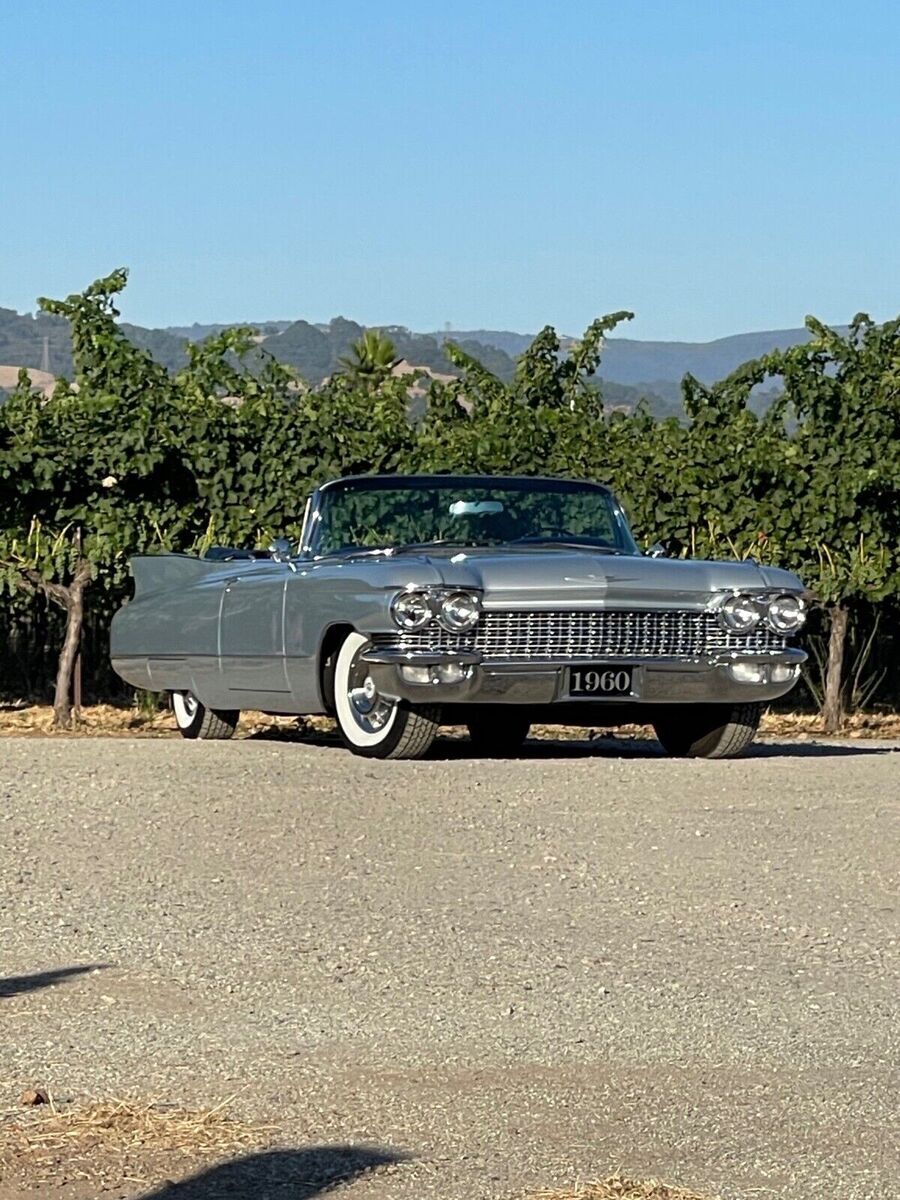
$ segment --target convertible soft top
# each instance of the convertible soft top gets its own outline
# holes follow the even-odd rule
[[[360,487],[369,490],[388,490],[399,487],[417,489],[424,489],[432,487],[473,487],[528,491],[534,489],[535,485],[553,485],[553,490],[562,492],[583,491],[586,487],[610,494],[610,489],[604,484],[588,480],[578,480],[544,476],[524,476],[520,475],[502,476],[436,472],[428,474],[412,474],[352,475],[332,479],[318,488],[320,492],[343,486]]]

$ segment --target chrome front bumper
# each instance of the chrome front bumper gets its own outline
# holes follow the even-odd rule
[[[766,653],[744,654],[734,651],[699,660],[655,657],[609,659],[609,666],[632,668],[632,689],[629,695],[570,697],[568,693],[569,667],[584,664],[552,662],[485,663],[478,652],[408,650],[390,647],[367,650],[362,655],[378,692],[389,699],[399,699],[416,704],[451,704],[594,705],[730,703],[746,701],[768,702],[786,694],[798,680],[800,667],[807,657],[805,652],[794,647]],[[412,682],[403,674],[403,667],[440,667],[456,663],[465,669],[465,678],[457,682]],[[739,663],[758,664],[768,668],[764,682],[746,682],[736,679],[729,668]],[[791,667],[792,677],[776,682],[770,677],[772,667]]]

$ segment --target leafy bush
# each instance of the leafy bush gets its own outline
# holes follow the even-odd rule
[[[836,727],[846,695],[867,692],[855,662],[845,669],[842,656],[856,614],[881,611],[900,596],[900,321],[877,325],[861,314],[841,336],[810,318],[811,342],[748,364],[712,388],[686,377],[682,404],[691,421],[655,420],[647,410],[608,412],[594,381],[605,335],[632,314],[621,312],[597,320],[564,355],[554,330],[545,328],[518,361],[513,380],[503,381],[460,346],[445,346],[460,378],[427,381],[427,411],[419,423],[409,421],[409,381],[390,375],[391,350],[375,341],[317,389],[259,349],[247,328],[226,330],[187,350],[187,364],[173,377],[130,341],[116,321],[115,298],[127,281],[120,270],[64,301],[42,301],[45,313],[69,321],[75,364],[75,380],[60,382],[49,400],[32,391],[25,376],[0,413],[0,587],[22,648],[29,623],[53,633],[43,606],[56,604],[65,620],[55,692],[57,723],[68,723],[71,673],[89,591],[91,637],[98,637],[127,588],[127,557],[154,549],[201,551],[211,543],[250,544],[300,532],[306,494],[329,477],[350,473],[441,470],[578,476],[608,481],[622,498],[643,543],[661,541],[671,554],[753,556],[798,571],[824,606],[830,630],[822,698],[829,726]],[[779,399],[761,416],[751,402],[751,388],[777,376],[784,384]],[[31,674],[21,649],[18,666],[7,660],[5,670]],[[857,629],[851,644],[873,647]]]

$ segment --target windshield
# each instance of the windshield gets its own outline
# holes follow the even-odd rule
[[[331,485],[321,493],[318,519],[312,534],[312,553],[322,555],[362,549],[429,547],[435,546],[480,547],[530,544],[589,547],[601,552],[633,554],[638,551],[618,505],[604,487],[559,480],[512,478],[491,480],[477,477],[427,477],[403,479],[375,477]]]

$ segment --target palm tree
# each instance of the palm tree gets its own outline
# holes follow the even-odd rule
[[[366,330],[360,339],[352,344],[350,355],[339,360],[343,373],[355,381],[363,383],[379,383],[390,375],[393,368],[399,361],[394,344],[376,330]]]

